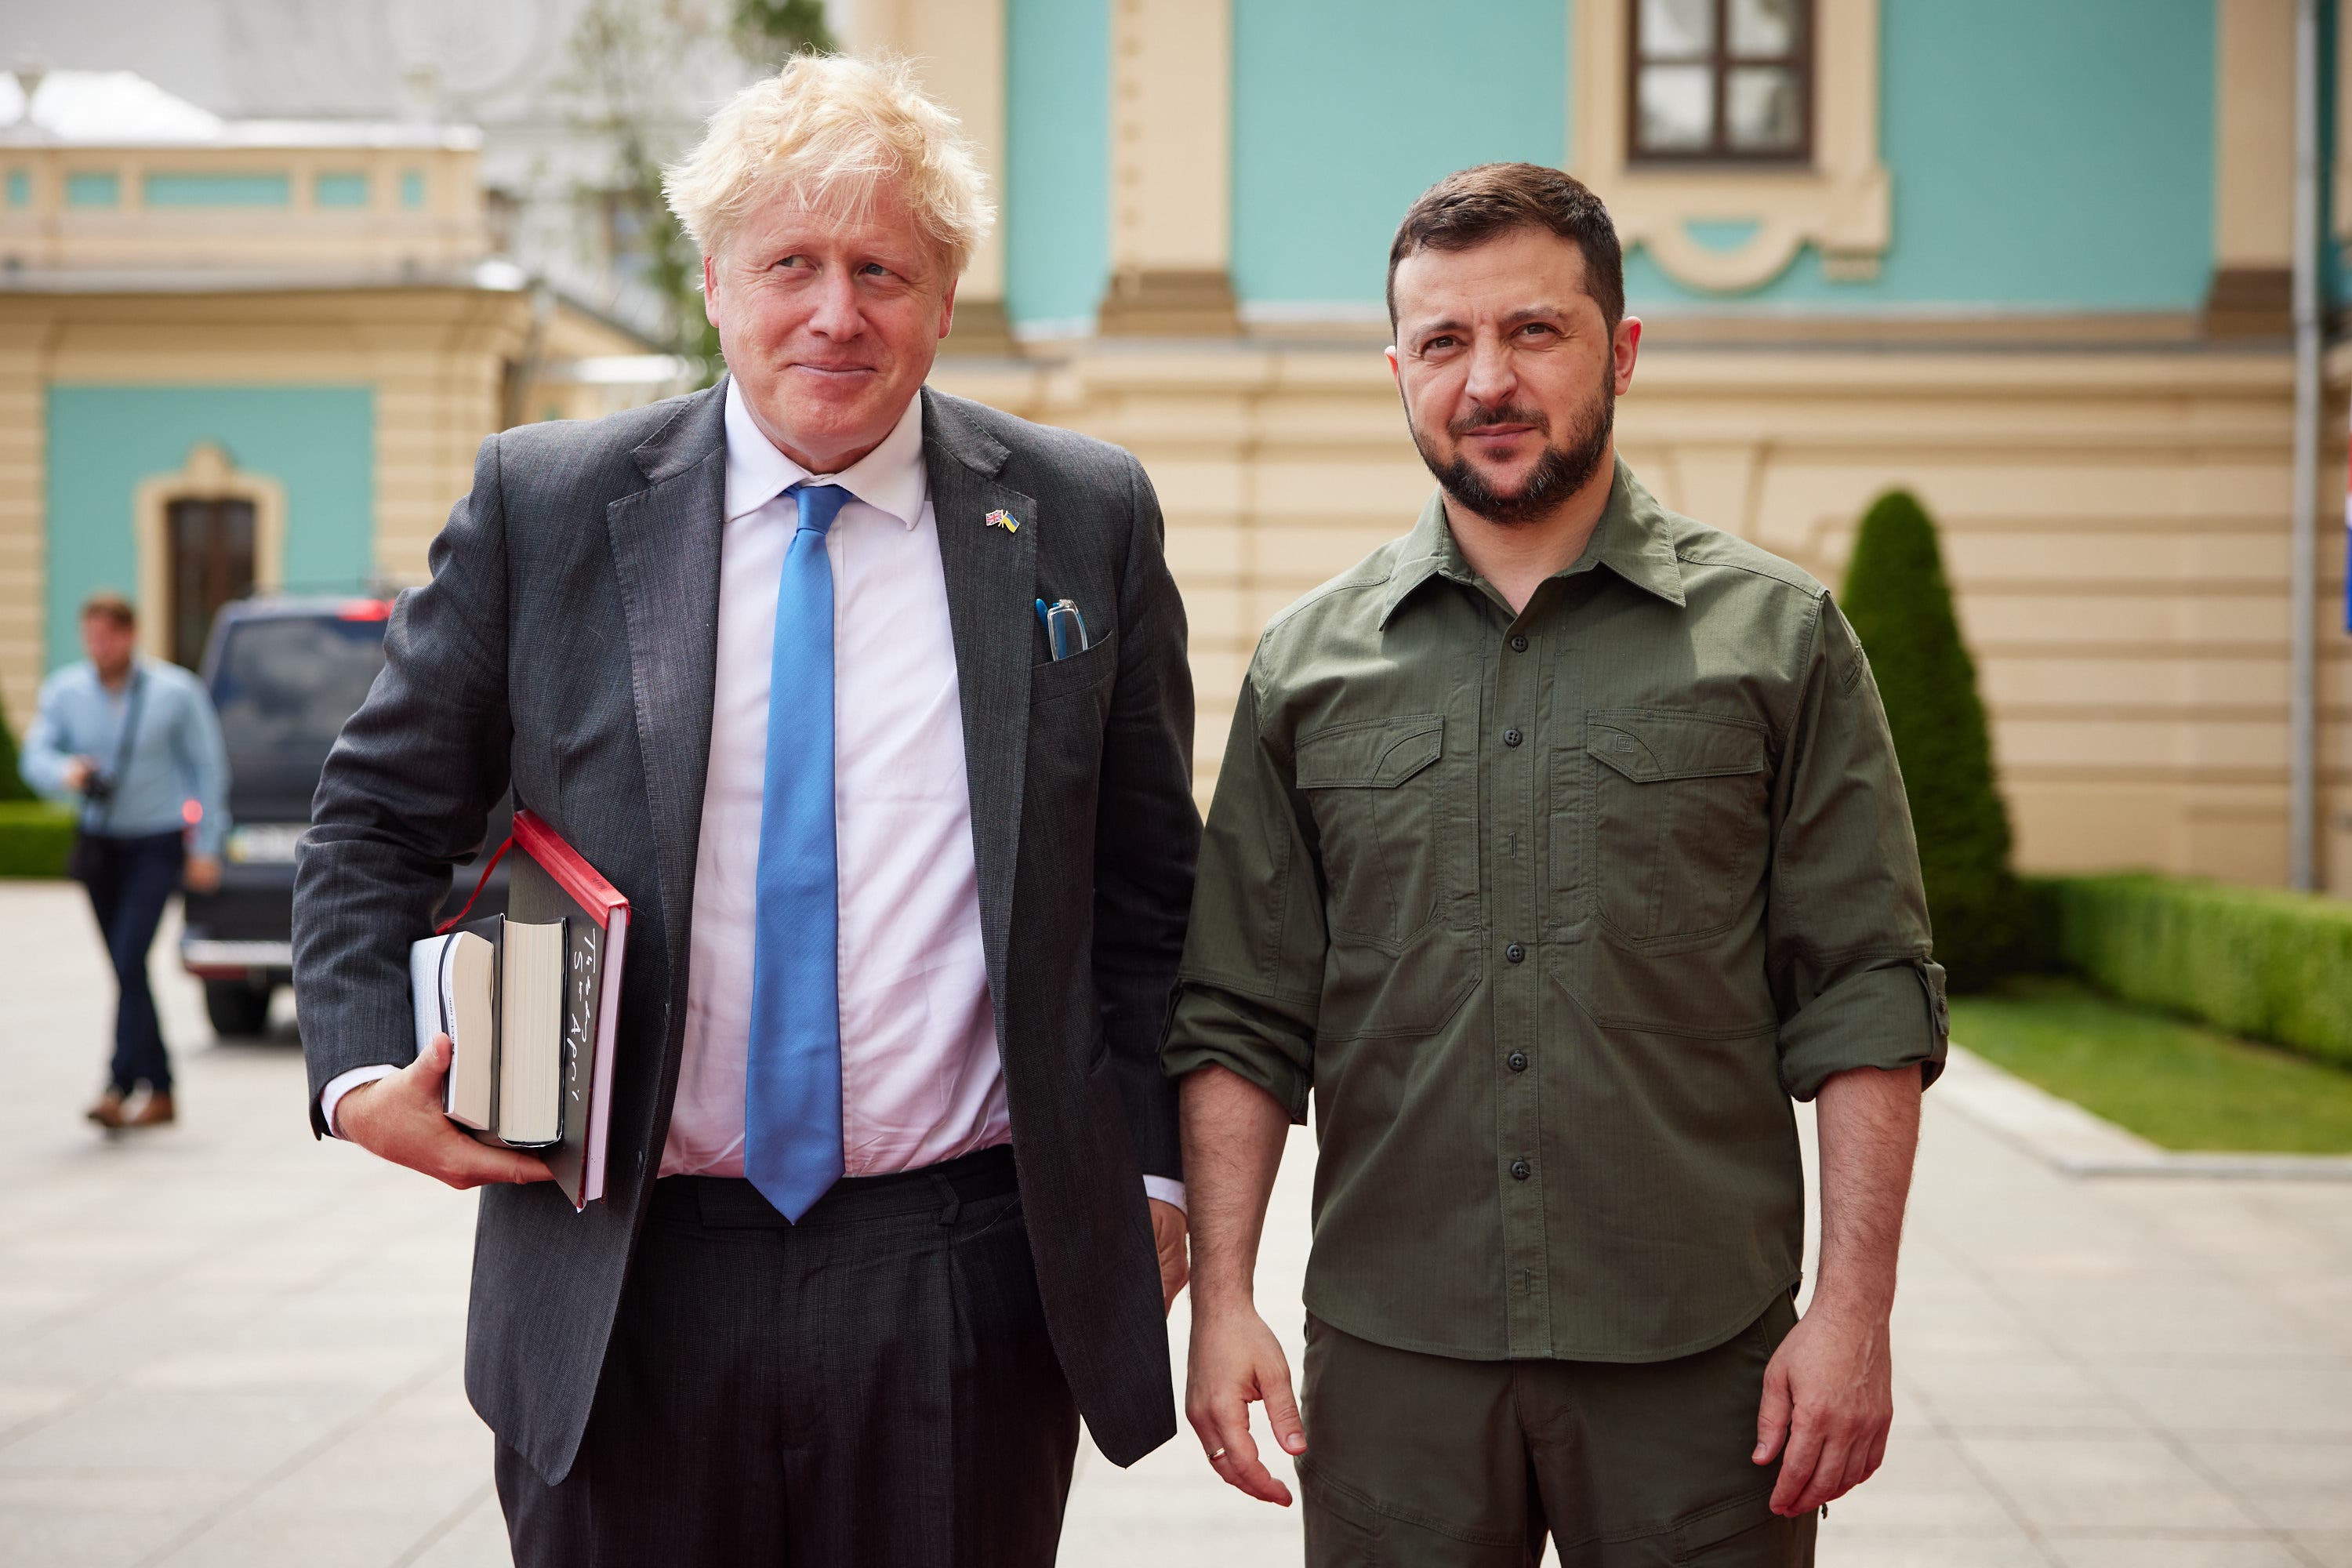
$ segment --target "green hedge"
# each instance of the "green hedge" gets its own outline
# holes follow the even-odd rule
[[[73,816],[68,809],[41,802],[0,802],[0,878],[62,878],[73,832]]]
[[[2050,958],[2122,999],[2194,1017],[2231,1033],[2280,1045],[2352,1068],[2352,903],[2322,897],[2145,874],[2037,879],[2032,890],[2038,932]]]

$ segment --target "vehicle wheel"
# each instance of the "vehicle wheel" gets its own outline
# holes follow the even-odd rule
[[[206,1009],[215,1034],[222,1037],[252,1037],[266,1032],[272,988],[243,981],[207,980],[205,984]]]

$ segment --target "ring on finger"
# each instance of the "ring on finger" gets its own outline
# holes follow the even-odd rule
[[[1213,1451],[1210,1456],[1210,1460],[1213,1462],[1223,1458],[1229,1450],[1221,1447]]]

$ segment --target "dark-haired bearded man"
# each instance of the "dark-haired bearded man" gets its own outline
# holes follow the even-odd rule
[[[1276,618],[1251,661],[1211,811],[1166,1068],[1181,1079],[1194,1258],[1188,1413],[1213,1468],[1247,1494],[1288,1503],[1250,1439],[1247,1405],[1260,1400],[1300,1476],[1310,1563],[1533,1564],[1551,1537],[1571,1568],[1811,1563],[1817,1510],[1878,1468],[1891,1421],[1888,1323],[1922,1089],[1941,1068],[1947,1026],[1903,785],[1864,655],[1821,584],[1762,550],[1663,509],[1614,454],[1612,405],[1632,384],[1642,323],[1624,315],[1620,247],[1600,200],[1558,170],[1498,163],[1449,176],[1408,212],[1390,256],[1391,363],[1415,445],[1440,484],[1413,530]],[[1302,1400],[1250,1293],[1257,1241],[1287,1128],[1313,1099],[1319,1137]],[[1804,1193],[1792,1100],[1818,1100],[1822,1173],[1821,1278],[1798,1320]]]

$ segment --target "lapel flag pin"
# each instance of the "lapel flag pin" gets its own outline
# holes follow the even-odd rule
[[[1021,524],[1008,510],[997,510],[987,513],[984,519],[984,525],[992,528],[1001,527],[1009,533],[1016,533]]]

